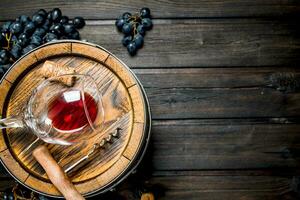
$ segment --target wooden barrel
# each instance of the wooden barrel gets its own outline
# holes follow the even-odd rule
[[[62,168],[66,169],[88,153],[94,144],[120,127],[120,135],[117,141],[112,143],[109,147],[101,151],[98,156],[77,172],[71,179],[77,189],[86,197],[101,193],[113,188],[136,168],[144,153],[148,143],[150,134],[150,114],[148,102],[143,89],[136,77],[128,67],[108,51],[96,45],[78,41],[66,40],[46,44],[38,48],[19,59],[4,76],[0,85],[0,111],[2,118],[19,115],[22,113],[22,107],[27,101],[33,91],[43,80],[39,75],[39,71],[44,62],[48,60],[74,68],[77,73],[90,75],[94,78],[102,94],[105,114],[103,129],[94,133],[93,137],[86,141],[70,146],[65,146],[50,144],[46,144],[51,153]],[[0,158],[7,171],[21,184],[41,194],[54,197],[62,197],[58,190],[53,186],[42,168],[32,156],[32,151],[39,145],[44,143],[28,130],[22,128],[2,129],[0,136]]]

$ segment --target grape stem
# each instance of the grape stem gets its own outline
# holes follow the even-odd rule
[[[3,49],[10,50],[10,42],[12,37],[12,33],[8,33],[10,34],[6,33],[5,37],[7,41],[7,47],[3,47]]]
[[[130,20],[132,20],[133,28],[133,37],[135,37],[136,36],[138,32],[137,31],[137,24],[138,26],[139,22],[137,22],[141,20],[141,18],[140,14],[137,13],[135,14],[131,16],[130,15]]]
[[[133,30],[134,38],[137,34],[137,24],[139,23],[135,22],[133,24]]]

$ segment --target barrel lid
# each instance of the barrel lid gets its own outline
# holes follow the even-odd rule
[[[70,40],[48,43],[30,52],[18,60],[14,64],[1,80],[0,87],[0,111],[2,118],[20,114],[21,107],[28,99],[32,92],[42,80],[38,76],[41,67],[47,59],[74,68],[78,73],[87,74],[94,78],[103,97],[103,102],[105,113],[105,122],[102,130],[97,132],[85,142],[69,146],[46,144],[51,153],[62,168],[65,169],[87,154],[96,141],[100,140],[118,128],[121,128],[119,139],[102,152],[86,166],[71,177],[72,181],[77,189],[85,196],[89,196],[109,190],[123,179],[136,167],[146,148],[149,139],[150,119],[149,105],[143,89],[133,72],[122,62],[112,54],[100,46],[84,42]],[[52,184],[42,168],[35,160],[32,155],[34,148],[44,143],[33,134],[22,128],[15,129],[2,129],[0,136],[0,160],[8,171],[18,182],[35,191],[48,196],[57,197],[62,197],[59,192]]]

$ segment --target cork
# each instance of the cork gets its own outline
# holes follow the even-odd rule
[[[75,69],[73,69],[67,66],[63,65],[59,65],[58,63],[51,61],[45,61],[45,62],[41,68],[40,71],[41,75],[45,78],[51,78],[60,82],[70,87],[74,85],[75,80],[75,76],[63,76],[61,75],[70,74],[75,74]]]

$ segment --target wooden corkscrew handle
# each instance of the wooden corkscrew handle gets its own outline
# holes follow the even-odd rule
[[[33,155],[35,158],[44,169],[46,172],[49,178],[54,185],[63,195],[67,200],[83,200],[85,199],[78,191],[67,176],[63,171],[62,169],[54,159],[47,148],[48,147],[46,147],[42,145],[40,146],[39,146],[33,151]]]

